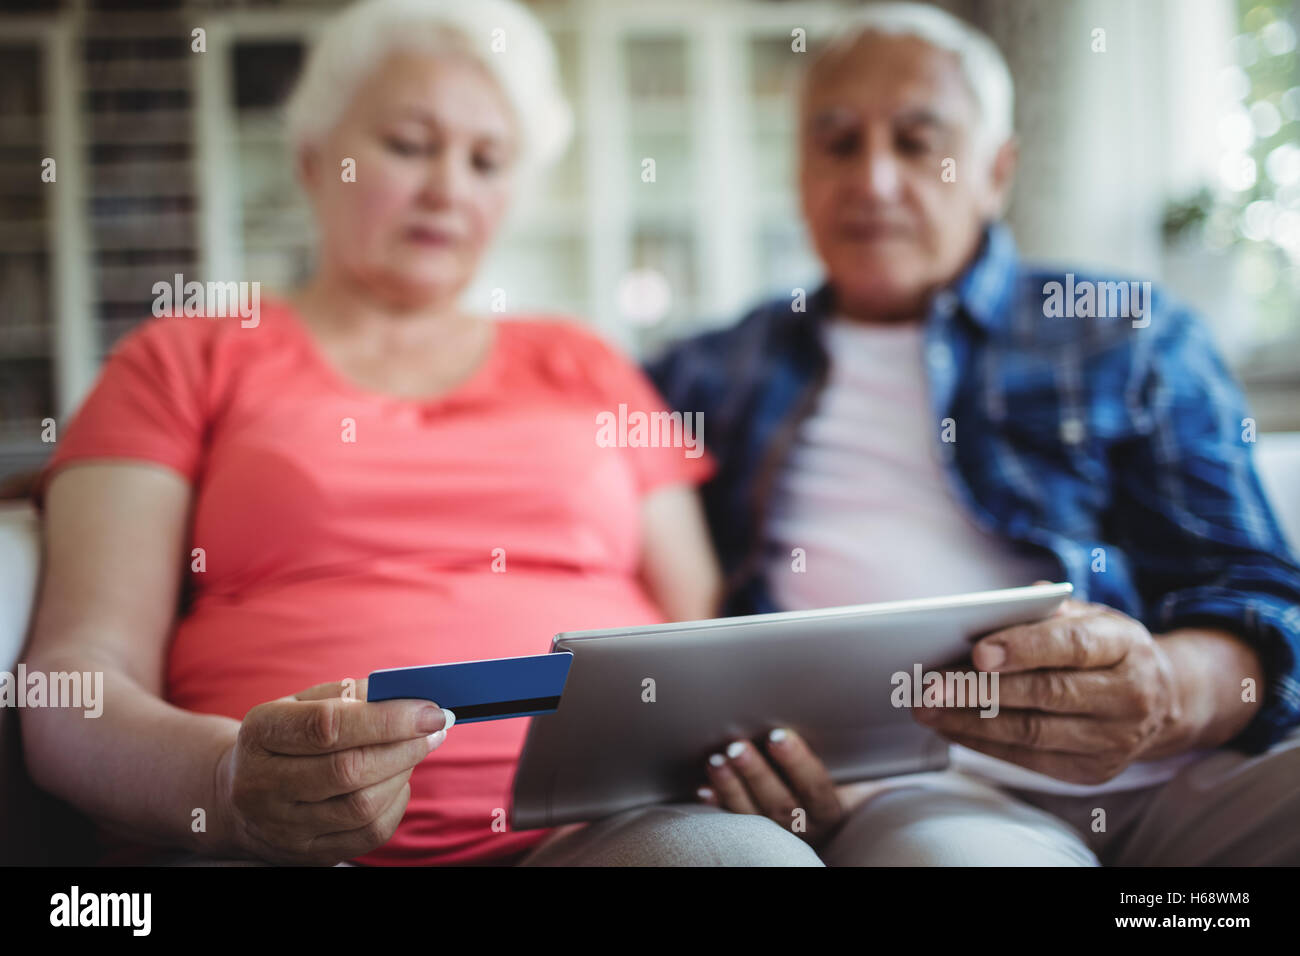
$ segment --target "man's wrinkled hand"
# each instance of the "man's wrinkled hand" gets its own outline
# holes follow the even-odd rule
[[[971,655],[976,670],[999,673],[996,717],[984,717],[972,706],[921,707],[913,710],[913,717],[953,742],[1070,783],[1097,784],[1110,779],[1154,749],[1165,748],[1185,730],[1184,708],[1173,663],[1142,623],[1103,605],[1066,601],[1056,614],[1040,622],[1012,627],[987,636],[976,644]]]

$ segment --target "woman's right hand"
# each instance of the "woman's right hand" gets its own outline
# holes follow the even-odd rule
[[[380,847],[392,836],[404,814],[410,794],[409,778],[415,766],[444,741],[455,715],[427,701],[406,699],[366,703],[366,680],[360,680],[347,698],[342,681],[318,685],[295,695],[255,706],[243,718],[235,743],[223,753],[217,768],[223,815],[236,852],[272,863],[330,866]]]

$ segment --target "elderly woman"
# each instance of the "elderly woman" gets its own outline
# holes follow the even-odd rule
[[[422,701],[364,702],[364,682],[371,669],[544,653],[554,632],[707,616],[713,612],[719,581],[694,488],[714,466],[677,448],[602,448],[595,439],[597,414],[622,404],[661,409],[661,399],[634,366],[579,326],[551,318],[491,320],[456,305],[506,212],[519,175],[552,157],[565,145],[569,112],[557,92],[554,55],[537,22],[509,1],[368,0],[328,24],[288,106],[292,153],[319,227],[319,256],[311,279],[291,295],[263,303],[257,321],[164,316],[146,321],[116,348],[42,474],[36,496],[45,516],[48,558],[28,668],[43,671],[99,671],[105,676],[101,719],[85,720],[79,711],[54,709],[24,711],[23,734],[29,771],[43,787],[91,815],[107,833],[111,860],[144,859],[141,846],[167,847],[202,858],[336,864],[514,863],[525,861],[539,843],[571,832],[503,832],[510,785],[527,721],[480,722],[453,729],[454,714]],[[705,806],[725,846],[757,846],[774,836],[804,846],[765,819],[744,819]],[[677,826],[678,847],[705,844]]]

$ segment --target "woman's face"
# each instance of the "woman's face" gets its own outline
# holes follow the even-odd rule
[[[467,58],[396,51],[363,81],[342,118],[324,140],[303,152],[301,174],[315,211],[322,242],[323,268],[343,269],[349,280],[369,287],[384,301],[410,307],[436,301],[452,301],[469,283],[509,204],[516,147],[516,128],[509,105],[487,70]]]

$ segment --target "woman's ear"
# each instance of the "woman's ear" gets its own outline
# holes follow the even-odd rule
[[[306,192],[310,194],[314,191],[318,169],[317,151],[314,147],[307,145],[298,147],[294,157],[295,174]]]

